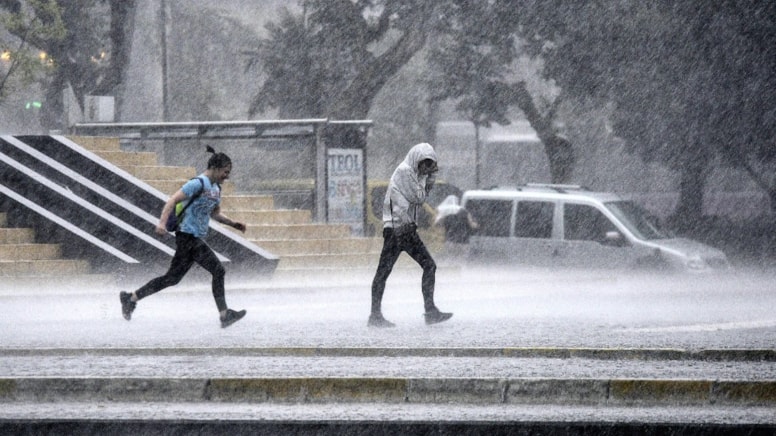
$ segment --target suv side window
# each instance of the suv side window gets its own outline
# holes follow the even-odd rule
[[[566,203],[564,206],[564,227],[566,240],[580,240],[601,242],[605,241],[606,232],[616,230],[615,226],[611,222],[603,213],[594,207],[587,205]]]
[[[472,215],[475,221],[479,224],[479,228],[476,232],[479,236],[502,237],[509,237],[512,212],[512,200],[497,200],[471,199],[466,204],[466,208]]]
[[[543,201],[520,201],[518,204],[514,232],[515,237],[547,239],[551,238],[552,234],[554,207],[554,203]]]

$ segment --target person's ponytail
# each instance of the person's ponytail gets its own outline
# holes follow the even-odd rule
[[[232,164],[231,159],[224,153],[216,152],[214,148],[209,145],[206,145],[206,151],[213,154],[208,161],[207,166],[208,169],[212,169],[223,168]]]

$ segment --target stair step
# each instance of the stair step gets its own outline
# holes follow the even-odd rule
[[[187,180],[196,176],[196,169],[192,167],[162,166],[134,166],[126,168],[127,172],[141,179],[166,180]]]
[[[353,253],[331,254],[307,254],[287,255],[280,257],[277,269],[312,268],[358,267],[366,267],[371,266],[375,268],[379,260],[379,252],[377,253]],[[410,264],[417,265],[409,256],[400,256],[396,266],[402,266]]]
[[[234,220],[246,223],[248,225],[280,225],[307,224],[312,222],[311,210],[258,210],[254,211],[238,210],[224,213]]]
[[[0,245],[0,261],[50,260],[55,259],[61,256],[61,248],[59,244],[44,244],[25,243],[21,244],[4,244]]]
[[[222,195],[221,204],[221,209],[228,215],[230,211],[241,210],[274,210],[274,198],[270,195]]]
[[[106,137],[84,136],[73,136],[69,137],[70,140],[91,151],[121,151],[120,139],[116,137]]]
[[[0,244],[25,244],[34,242],[35,234],[33,229],[29,228],[0,228]],[[4,225],[2,216],[0,218],[0,225]]]
[[[123,168],[127,168],[135,166],[154,166],[158,165],[157,156],[155,152],[135,152],[113,151],[102,151],[98,150],[94,152],[102,158],[111,162],[115,165]]]
[[[379,253],[382,246],[382,239],[372,238],[332,238],[328,239],[308,239],[286,240],[269,240],[256,242],[261,247],[271,252],[280,256],[293,255],[302,253],[319,255],[324,254],[358,253],[369,254]]]
[[[84,260],[57,259],[59,260],[33,260],[11,261],[0,261],[0,276],[35,276],[44,277],[79,274],[86,274],[90,271],[90,266],[88,262]]]
[[[286,239],[290,240],[307,239],[314,239],[318,238],[325,239],[351,237],[351,231],[349,225],[333,225],[313,223],[309,224],[275,225],[248,226],[244,236],[248,239],[260,246],[262,240],[269,240]]]

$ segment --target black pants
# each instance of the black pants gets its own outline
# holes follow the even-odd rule
[[[218,310],[223,311],[227,309],[224,284],[225,269],[211,248],[201,239],[189,234],[181,232],[176,232],[176,251],[169,268],[165,275],[153,279],[136,291],[137,298],[141,299],[174,285],[178,284],[195,262],[201,266],[212,275],[212,291]]]
[[[395,237],[393,228],[384,228],[383,233],[384,243],[377,269],[372,285],[372,294],[371,313],[381,313],[381,304],[387,280],[400,254],[404,251],[423,268],[422,283],[421,287],[426,313],[435,309],[433,293],[434,295],[436,264],[422,241],[416,232],[400,238]]]

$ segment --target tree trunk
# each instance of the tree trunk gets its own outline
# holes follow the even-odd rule
[[[123,76],[129,61],[130,49],[129,38],[134,27],[134,13],[136,0],[111,0],[110,3],[111,22],[109,35],[112,47],[108,69],[102,81],[99,85],[93,92],[97,95],[118,95],[117,89],[123,82]]]
[[[776,216],[776,187],[771,187],[768,191],[769,198],[770,202],[770,207],[772,214]]]
[[[770,209],[772,214],[776,216],[776,186],[773,182],[773,176],[768,177],[763,172],[759,172],[746,160],[737,156],[731,157],[731,155],[723,155],[733,164],[742,167],[754,182],[767,193],[770,203]]]
[[[697,159],[687,163],[682,167],[681,171],[679,200],[672,220],[677,230],[681,232],[689,231],[696,224],[700,221],[703,215],[703,202],[707,173],[707,165],[704,159]]]
[[[570,141],[563,137],[553,133],[552,135],[542,140],[545,145],[545,150],[548,157],[551,175],[552,183],[563,184],[572,182],[572,173],[575,160]]]
[[[329,104],[327,116],[336,119],[362,119],[367,117],[373,100],[390,78],[394,76],[425,44],[428,35],[427,22],[431,17],[434,9],[433,3],[429,2],[420,7],[413,19],[414,23],[394,45],[379,57],[375,58],[362,69],[346,89]]]
[[[564,184],[571,182],[575,160],[571,142],[556,132],[553,126],[553,113],[546,117],[541,115],[536,107],[532,97],[526,88],[524,82],[520,82],[514,87],[515,95],[515,100],[518,106],[522,111],[544,145],[545,153],[548,159],[552,183]]]

